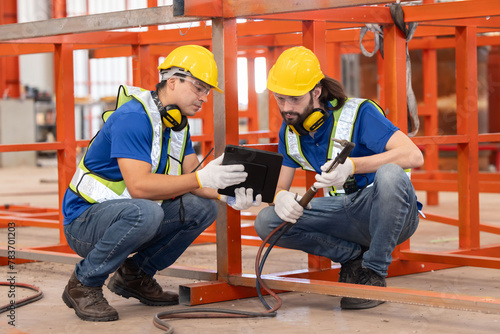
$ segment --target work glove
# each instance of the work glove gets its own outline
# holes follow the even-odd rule
[[[342,188],[343,185],[348,177],[353,174],[355,170],[355,166],[353,162],[350,158],[347,158],[343,164],[339,164],[334,170],[328,173],[326,172],[330,166],[332,162],[328,161],[321,167],[322,173],[315,175],[316,182],[314,183],[314,187],[317,189],[329,187]]]
[[[223,189],[229,186],[235,185],[245,181],[248,173],[244,171],[244,165],[240,164],[228,165],[222,165],[224,153],[221,156],[207,164],[204,168],[196,172],[196,175],[200,188],[204,188],[204,187],[216,189]]]
[[[284,221],[291,223],[296,223],[298,219],[302,216],[303,212],[303,208],[298,202],[302,197],[298,195],[285,190],[282,190],[276,194],[274,201],[276,214]],[[309,209],[312,207],[308,204],[307,208]]]
[[[255,202],[253,199],[253,188],[246,188],[242,187],[235,189],[235,196],[220,195],[219,199],[227,204],[236,210],[245,210],[253,206],[259,206],[262,202],[262,198],[261,194],[256,195]]]

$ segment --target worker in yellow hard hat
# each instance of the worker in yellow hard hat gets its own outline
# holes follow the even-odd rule
[[[91,321],[110,321],[118,319],[118,313],[103,296],[102,287],[109,275],[115,272],[107,285],[111,291],[126,298],[132,297],[147,305],[162,306],[178,304],[177,293],[165,291],[153,277],[159,271],[169,267],[200,234],[215,221],[218,207],[214,200],[218,198],[237,210],[260,204],[261,196],[257,194],[254,199],[253,189],[236,188],[235,197],[219,196],[217,190],[243,182],[247,176],[243,165],[222,165],[222,155],[202,168],[193,148],[187,119],[200,111],[212,89],[222,93],[217,86],[217,67],[212,53],[202,46],[186,45],[174,49],[159,67],[160,81],[153,92],[138,87],[120,86],[115,110],[102,115],[105,122],[102,128],[92,140],[73,177],[63,199],[64,231],[69,246],[83,258],[76,266],[62,295],[63,300],[81,319]]]
[[[412,141],[386,118],[381,108],[374,101],[358,98],[347,98],[342,86],[338,81],[325,75],[315,54],[305,47],[294,47],[284,51],[269,72],[267,86],[274,96],[284,121],[279,132],[279,151],[284,157],[273,206],[267,207],[260,211],[255,222],[256,231],[263,239],[284,221],[295,224],[275,243],[281,247],[297,249],[316,255],[326,257],[340,264],[339,282],[377,286],[386,286],[387,270],[392,260],[391,254],[396,245],[408,239],[418,226],[421,204],[417,201],[414,189],[405,169],[420,167],[423,163],[422,153]],[[322,189],[325,196],[312,198],[305,210],[298,202],[302,197],[289,191],[297,168],[317,173],[314,189]],[[362,309],[374,307],[383,302],[375,300],[343,297],[340,304],[342,309]],[[339,140],[351,142],[356,144],[349,157],[332,171],[328,172],[334,160],[343,148],[338,144]]]

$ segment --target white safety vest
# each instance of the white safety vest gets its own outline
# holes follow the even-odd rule
[[[130,199],[131,197],[123,180],[109,180],[88,169],[85,164],[85,155],[84,155],[70,183],[70,189],[77,195],[90,203],[101,203],[108,200],[119,199]],[[162,152],[162,143],[163,133],[161,115],[151,95],[150,91],[137,87],[121,85],[118,92],[116,111],[122,105],[134,98],[141,103],[150,120],[153,131],[153,137],[151,151],[151,173],[155,173],[159,166],[160,159]],[[187,141],[188,127],[186,127],[179,132],[171,131],[168,146],[168,159],[165,173],[169,175],[180,175],[182,172],[182,162]],[[105,122],[114,110],[112,111],[107,111],[102,115]],[[92,138],[87,150],[91,147],[93,140]]]
[[[331,133],[331,139],[344,140],[351,141],[357,114],[362,103],[369,100],[358,98],[348,98],[342,108],[334,111],[334,118],[335,120],[333,130]],[[287,126],[286,133],[286,144],[287,154],[305,170],[308,171],[314,171],[314,169],[304,156],[301,148],[299,136],[296,134]],[[327,160],[332,160],[344,149],[338,145],[337,146],[333,140],[330,140],[327,156]],[[335,189],[335,187],[323,188],[324,196],[334,196],[346,193],[343,189]],[[408,169],[407,174],[410,178],[410,173]],[[379,109],[382,115],[383,111]]]

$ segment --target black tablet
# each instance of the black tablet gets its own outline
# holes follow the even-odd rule
[[[242,183],[218,190],[219,193],[229,196],[234,196],[234,190],[241,187],[252,188],[254,196],[261,194],[263,202],[272,203],[274,198],[276,188],[281,168],[283,158],[282,154],[245,147],[232,145],[226,146],[222,165],[239,164],[243,164],[248,175],[246,180]]]

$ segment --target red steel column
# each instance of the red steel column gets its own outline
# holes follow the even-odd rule
[[[407,113],[406,90],[406,40],[402,32],[394,25],[389,25],[384,28],[384,69],[385,105],[384,110],[389,111],[387,116],[402,132],[407,133]]]
[[[238,145],[239,136],[238,96],[237,73],[237,27],[235,18],[227,19],[217,18],[212,21],[213,48],[219,69],[219,83],[224,91],[224,95],[218,94],[214,96],[214,127],[215,155],[220,156],[226,144]],[[241,255],[241,231],[240,212],[222,205],[217,218],[217,269],[219,277],[225,280],[229,275],[240,274],[242,270]],[[224,218],[224,211],[228,212]]]
[[[58,179],[59,207],[62,208],[62,199],[67,188],[76,169],[76,154],[75,121],[74,86],[73,63],[73,44],[55,44],[54,58],[55,80],[56,114],[57,141],[63,143],[63,149],[57,151],[58,167]],[[59,223],[60,221],[60,244],[66,244],[66,241],[63,230],[63,217],[60,212]]]
[[[257,95],[255,87],[255,54],[249,52],[247,55],[247,65],[248,87],[248,106],[247,110],[248,126],[248,131],[259,131],[258,105],[257,100]],[[248,140],[248,144],[257,144],[259,139],[255,136],[251,136]]]
[[[392,123],[405,133],[407,133],[407,121],[406,66],[406,39],[402,32],[394,25],[390,25],[384,28],[384,54],[383,69],[384,76],[383,80],[384,84],[383,90],[384,94],[383,98],[384,102],[383,107]],[[399,258],[399,250],[405,250],[410,248],[410,240],[408,240],[396,247],[393,253],[393,258]]]
[[[0,57],[0,99],[4,96],[13,97],[15,98],[20,97],[20,85],[19,62],[19,56],[11,56],[9,57]],[[0,3],[0,24],[10,24],[17,23],[17,0],[2,0]]]
[[[456,27],[456,83],[457,105],[457,134],[469,136],[469,143],[459,143],[457,148],[458,162],[459,228],[459,248],[464,249],[474,249],[480,247],[479,236],[479,186],[478,141],[478,118],[477,95],[477,27]]]
[[[438,123],[437,92],[438,92],[437,83],[437,54],[436,49],[424,49],[423,52],[422,66],[423,72],[423,82],[424,104],[426,111],[424,118],[424,136],[435,136],[439,134]],[[439,170],[439,149],[437,144],[426,144],[424,165],[426,173]],[[439,205],[439,191],[427,191],[427,205]],[[429,39],[437,39],[434,37],[426,37]]]
[[[326,22],[322,21],[303,21],[302,25],[303,45],[313,51],[318,58],[319,62],[320,62],[323,73],[327,73],[328,64],[327,57],[326,30]],[[308,255],[308,265],[309,269],[317,270],[320,269],[330,269],[332,264],[330,259],[323,257],[311,255]],[[314,177],[315,173],[311,172],[306,172],[306,187],[309,188],[315,181]]]
[[[500,133],[500,59],[500,46],[492,46],[489,54],[488,65],[488,90],[489,94],[488,99],[488,133]],[[500,151],[490,157],[490,164],[496,165]]]
[[[269,131],[275,135],[269,139],[271,143],[277,143],[278,139],[279,131],[283,120],[278,107],[275,99],[272,92],[268,91],[269,95],[269,103],[268,101],[269,109]],[[266,55],[266,75],[267,75],[279,56],[284,50],[282,47],[271,47]]]
[[[67,5],[66,0],[52,0],[52,12],[51,17],[54,18],[62,18],[67,17]]]
[[[324,71],[327,75],[341,82],[342,81],[341,50],[339,42],[327,43],[327,67]]]

